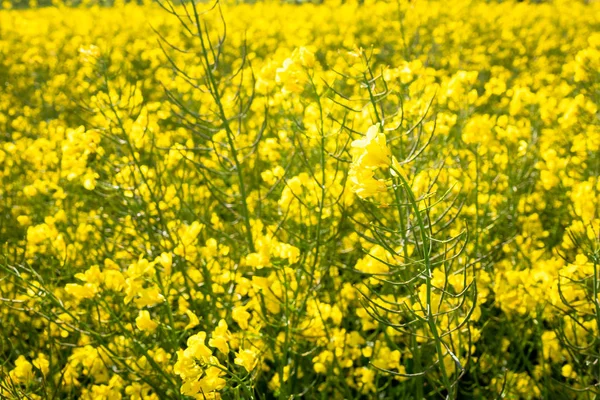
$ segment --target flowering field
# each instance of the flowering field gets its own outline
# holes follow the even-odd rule
[[[149,4],[80,5],[2,3],[0,26],[0,399],[420,399],[424,398],[597,399],[600,394],[600,180],[600,2],[417,1],[304,4],[173,3],[159,0]]]

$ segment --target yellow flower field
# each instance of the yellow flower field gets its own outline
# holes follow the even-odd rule
[[[600,1],[414,1],[219,2],[160,0],[136,4],[5,2],[0,9],[0,399],[495,399],[598,399],[600,390]]]

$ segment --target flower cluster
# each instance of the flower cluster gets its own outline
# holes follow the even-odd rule
[[[374,176],[376,170],[380,168],[389,168],[391,164],[392,160],[391,152],[387,145],[385,133],[380,132],[379,125],[373,125],[368,129],[364,138],[353,141],[351,146],[357,150],[353,157],[353,162],[349,172],[349,178],[353,185],[353,190],[357,195],[363,199],[381,192],[385,192],[387,188],[385,181],[377,179]]]

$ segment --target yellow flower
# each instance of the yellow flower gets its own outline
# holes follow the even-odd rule
[[[221,319],[218,324],[217,328],[215,329],[209,342],[209,346],[214,347],[221,351],[224,355],[229,353],[229,347],[228,342],[231,336],[228,330],[228,326],[225,320]]]
[[[198,359],[207,358],[212,356],[212,351],[204,344],[206,337],[206,332],[200,332],[195,335],[190,337],[187,342],[188,347],[185,351],[186,355],[188,355]]]
[[[87,62],[100,56],[100,50],[97,46],[93,45],[88,45],[90,46],[84,47],[83,46],[79,48],[79,52],[84,62]]]
[[[140,311],[137,318],[136,319],[136,325],[140,330],[148,332],[153,332],[156,328],[159,325],[154,321],[152,320],[148,311],[147,310],[144,310]]]
[[[349,179],[352,186],[352,191],[360,197],[364,199],[386,191],[387,191],[387,186],[385,182],[374,177],[375,171],[380,168],[389,168],[392,163],[392,159],[391,152],[387,145],[385,134],[379,131],[379,125],[373,125],[368,130],[364,138],[356,140],[352,143],[352,147],[355,149],[353,153],[353,161],[350,168],[349,175]]]
[[[148,306],[153,306],[164,301],[164,296],[160,292],[158,286],[152,286],[142,290],[138,293],[139,297],[134,301],[136,305],[140,308]]]
[[[199,320],[197,316],[190,310],[189,309],[185,311],[189,319],[189,322],[185,327],[186,330],[191,329],[195,327],[199,324]]]
[[[74,297],[80,300],[83,299],[88,299],[93,298],[96,294],[99,288],[95,284],[89,283],[85,283],[84,285],[76,284],[67,284],[65,287],[65,291]]]
[[[173,257],[171,253],[163,253],[154,261],[157,261],[164,269],[166,277],[167,276],[171,275],[173,261]]]
[[[220,377],[226,373],[221,369],[223,368],[219,363],[215,356],[210,358],[209,363],[215,366],[211,366],[205,370],[205,375],[199,382],[201,388],[200,393],[208,393],[220,390],[224,388],[226,384],[226,380]]]
[[[575,372],[570,364],[565,364],[561,369],[561,374],[566,378],[574,379],[577,378],[577,373]]]
[[[246,369],[248,373],[253,370],[257,362],[256,353],[252,350],[248,349],[244,349],[236,353],[236,357],[234,361],[236,365],[242,366]]]
[[[360,198],[364,199],[375,195],[387,191],[387,186],[385,182],[374,178],[374,170],[361,168],[352,168],[349,173],[349,179],[352,185],[352,191],[357,194]]]
[[[17,359],[15,363],[15,369],[11,370],[9,374],[11,379],[16,383],[26,383],[33,379],[34,376],[33,371],[33,367],[31,363],[21,354]]]
[[[251,316],[251,314],[247,311],[247,307],[238,306],[233,309],[232,313],[232,317],[235,322],[244,330],[248,329],[248,322]]]
[[[293,59],[298,61],[301,65],[305,67],[310,68],[314,67],[315,61],[315,57],[314,53],[305,47],[300,47],[295,49],[292,56]]]
[[[48,375],[49,370],[49,366],[50,364],[48,359],[45,354],[41,353],[39,353],[37,358],[33,360],[33,365],[41,371],[44,376]]]
[[[354,148],[360,150],[355,153],[353,160],[353,165],[358,165],[362,168],[375,169],[381,167],[389,167],[391,164],[391,152],[387,145],[385,134],[379,131],[379,125],[373,125],[368,130],[364,138],[353,141],[351,145]]]
[[[284,61],[284,62],[282,67],[277,69],[276,74],[276,81],[284,85],[282,91],[285,93],[303,93],[305,80],[303,76],[303,72],[299,66],[295,63],[293,59],[289,58]]]
[[[31,219],[29,216],[25,215],[21,215],[17,217],[17,219],[18,223],[22,226],[26,226],[31,225]]]

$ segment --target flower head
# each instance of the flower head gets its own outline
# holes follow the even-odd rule
[[[391,152],[387,145],[385,134],[379,131],[379,125],[373,125],[368,130],[364,138],[353,141],[351,146],[360,150],[354,154],[353,163],[359,165],[363,168],[374,169],[381,167],[388,167],[391,163]]]
[[[370,127],[367,132],[364,138],[353,141],[352,146],[355,150],[353,157],[353,161],[349,173],[349,179],[352,185],[352,191],[360,197],[364,199],[386,191],[387,187],[386,182],[375,178],[375,171],[380,168],[389,168],[392,162],[391,152],[387,145],[385,133],[380,132],[380,127],[378,124]]]

